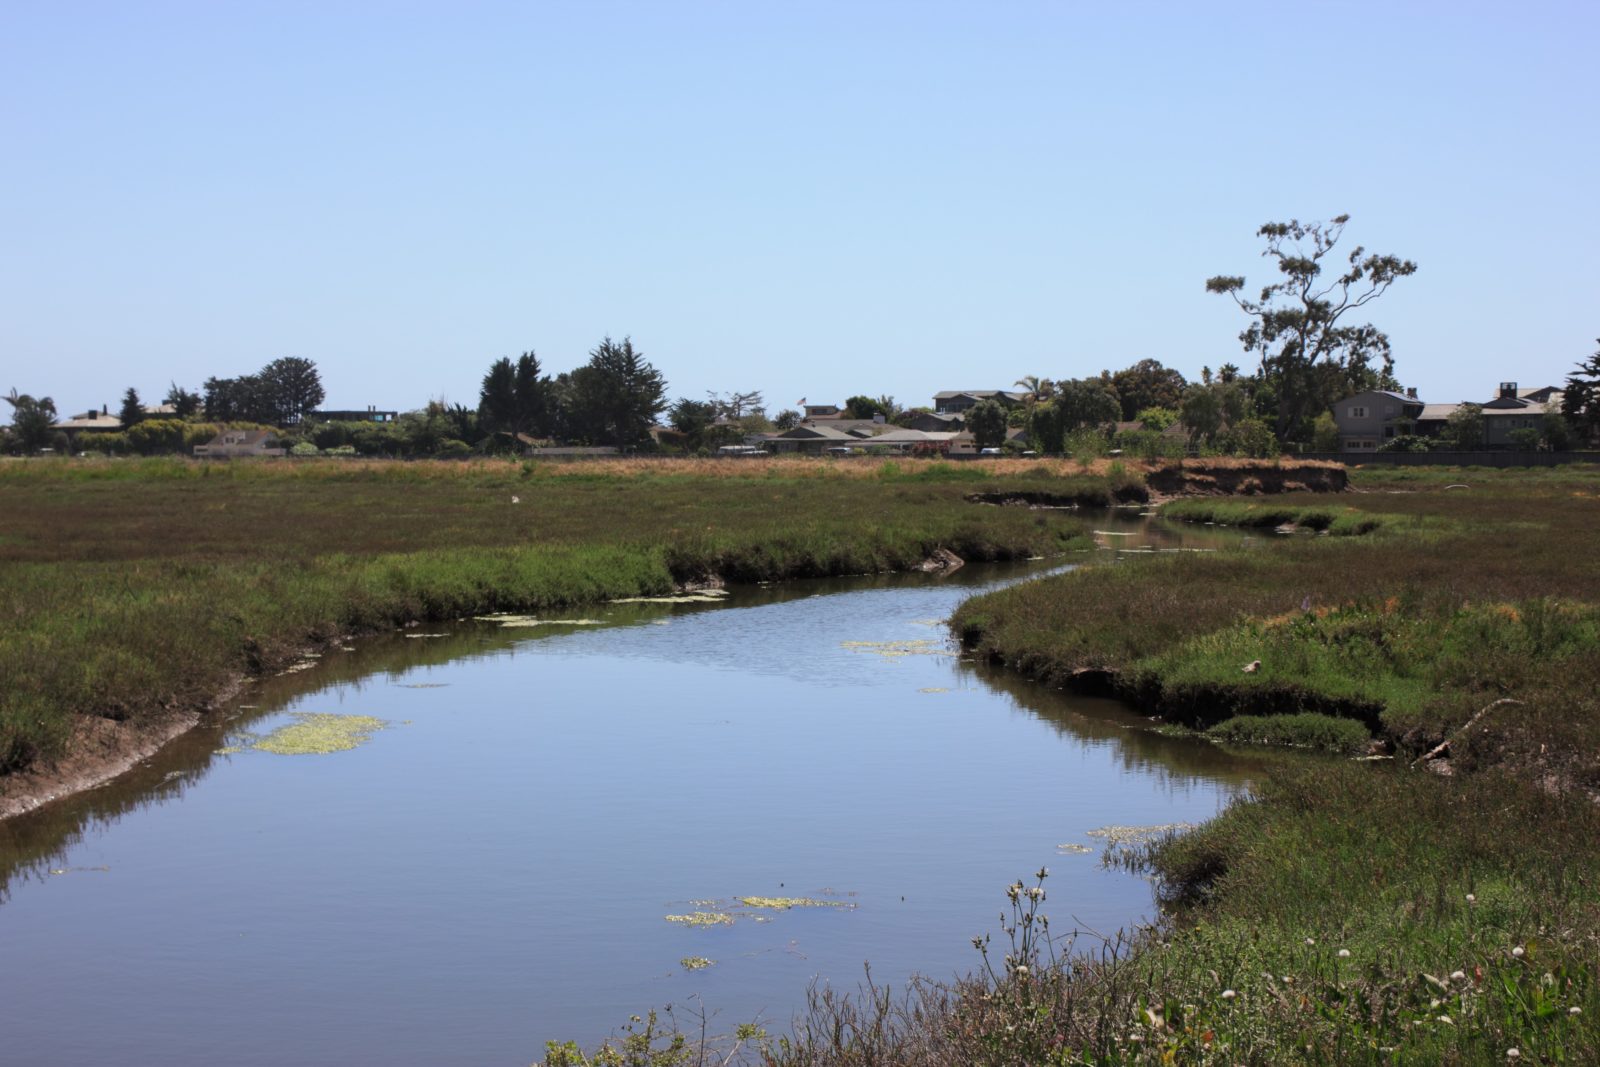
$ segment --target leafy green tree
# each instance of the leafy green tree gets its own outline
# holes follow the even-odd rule
[[[273,421],[273,412],[260,377],[251,375],[234,378],[208,378],[203,386],[204,397],[203,404],[206,419],[215,422],[248,422],[265,423]]]
[[[256,375],[261,387],[264,420],[280,426],[294,425],[324,402],[325,393],[314,361],[298,357],[283,357],[270,362]]]
[[[550,432],[552,399],[550,378],[540,375],[540,367],[535,353],[531,350],[520,355],[515,363],[506,356],[492,364],[482,381],[476,420],[483,433],[522,433],[545,436]]]
[[[1134,417],[1134,421],[1138,421],[1145,429],[1157,432],[1165,430],[1180,418],[1180,413],[1175,404],[1173,407],[1147,407],[1138,411]],[[1180,395],[1176,403],[1182,403]]]
[[[1247,418],[1229,426],[1223,435],[1223,446],[1228,453],[1256,458],[1268,458],[1279,455],[1282,449],[1274,433],[1264,420]]]
[[[1280,441],[1305,440],[1316,415],[1344,395],[1370,388],[1396,388],[1389,338],[1371,324],[1344,324],[1346,316],[1377,299],[1397,280],[1415,273],[1417,264],[1391,255],[1368,254],[1360,245],[1349,254],[1344,272],[1329,282],[1322,278],[1324,262],[1339,240],[1350,216],[1341,214],[1327,223],[1271,222],[1257,231],[1267,241],[1264,256],[1274,261],[1280,280],[1261,288],[1258,299],[1241,298],[1244,276],[1215,276],[1206,281],[1206,291],[1230,296],[1253,321],[1239,336],[1246,351],[1258,354],[1262,377],[1274,383],[1276,396],[1275,430]]]
[[[792,429],[798,424],[801,413],[793,409],[783,409],[773,420],[775,429],[782,432]]]
[[[995,400],[986,399],[980,401],[966,412],[965,426],[967,430],[973,434],[976,445],[980,448],[997,447],[1004,441],[1007,427],[1007,413],[1005,408]]]
[[[169,386],[169,390],[163,403],[173,406],[175,418],[188,419],[196,414],[200,409],[203,401],[201,396],[197,393],[183,389],[172,382]]]
[[[1577,365],[1566,381],[1561,407],[1561,411],[1572,430],[1591,444],[1600,441],[1600,349],[1595,354]]]
[[[850,397],[846,402],[844,412],[845,418],[856,419],[871,419],[879,415],[883,415],[887,421],[889,413],[881,398],[873,398],[859,395]]]
[[[1214,442],[1224,423],[1224,412],[1221,391],[1214,385],[1193,385],[1185,394],[1181,408],[1182,421],[1188,429],[1190,445]]]
[[[706,446],[706,435],[718,417],[718,409],[713,403],[681,398],[671,409],[668,415],[669,425],[675,430],[685,435],[685,448],[696,450]]]
[[[1120,398],[1108,381],[1103,377],[1057,382],[1054,404],[1060,409],[1063,428],[1069,435],[1081,429],[1099,429],[1119,421],[1122,410]]]
[[[1541,440],[1541,433],[1539,429],[1534,427],[1520,427],[1510,431],[1507,436],[1511,447],[1517,451],[1537,451]]]
[[[1337,422],[1331,412],[1325,410],[1314,419],[1312,435],[1312,446],[1315,451],[1324,452],[1336,452],[1339,448],[1339,432]]]
[[[618,343],[607,337],[590,354],[589,362],[571,373],[568,385],[568,417],[572,426],[580,431],[583,438],[596,443],[613,445],[625,451],[637,449],[649,441],[649,428],[665,408],[665,378],[633,346],[629,337]]]
[[[1175,409],[1180,403],[1187,383],[1183,374],[1154,359],[1144,359],[1111,375],[1111,382],[1120,399],[1122,421],[1131,421],[1139,417],[1138,412],[1150,408]]]
[[[1026,420],[1027,431],[1036,449],[1042,452],[1059,453],[1065,451],[1068,438],[1084,430],[1098,431],[1107,425],[1117,422],[1121,414],[1121,402],[1106,378],[1087,378],[1076,380],[1061,380],[1054,383],[1054,394],[1052,399],[1034,405]]]
[[[1575,435],[1570,421],[1557,405],[1548,405],[1543,416],[1540,430],[1544,444],[1552,451],[1564,451],[1572,449]]]
[[[1393,438],[1386,440],[1376,451],[1385,452],[1423,453],[1431,450],[1433,444],[1428,438],[1413,434],[1401,434]]]
[[[26,394],[19,394],[14,387],[4,399],[12,408],[11,431],[16,447],[25,454],[33,453],[47,446],[52,440],[54,425],[58,418],[57,411],[52,399],[48,397],[36,398]]]
[[[134,387],[129,387],[125,393],[119,411],[119,418],[125,431],[141,422],[145,416],[144,410],[137,391]]]
[[[1462,405],[1449,416],[1441,436],[1454,450],[1467,451],[1479,449],[1484,446],[1486,438],[1486,427],[1481,405],[1468,403]]]

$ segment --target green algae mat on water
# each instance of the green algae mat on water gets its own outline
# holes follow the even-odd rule
[[[372,716],[325,713],[299,712],[293,715],[297,721],[280,727],[248,745],[254,749],[281,755],[301,755],[326,754],[354,749],[370,740],[372,734],[388,725],[385,721]]]

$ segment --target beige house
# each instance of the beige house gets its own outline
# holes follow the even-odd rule
[[[196,457],[209,458],[227,458],[257,456],[282,456],[286,454],[285,448],[275,446],[276,432],[269,430],[233,430],[225,429],[207,444],[195,446],[194,453]]]

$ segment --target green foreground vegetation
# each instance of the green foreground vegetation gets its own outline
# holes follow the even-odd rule
[[[907,569],[945,547],[968,561],[1045,555],[1089,546],[1080,523],[1064,515],[970,504],[967,494],[1040,484],[1038,479],[940,463],[849,465],[770,461],[759,465],[614,463],[572,467],[494,460],[469,464],[312,461],[212,463],[155,459],[81,462],[21,461],[0,468],[0,775],[63,755],[86,715],[136,721],[208,702],[235,676],[280,670],[305,649],[344,635],[492,612],[538,612],[616,598],[667,593],[682,585],[714,580],[755,581]],[[1106,502],[1108,478],[1086,474],[1065,479],[1041,466],[1053,489]]]

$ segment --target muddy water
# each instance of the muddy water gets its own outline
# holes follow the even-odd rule
[[[375,639],[247,691],[236,719],[193,733],[111,786],[0,825],[0,1003],[7,1063],[524,1064],[550,1039],[594,1042],[648,1006],[713,1012],[712,1032],[755,1018],[781,1030],[814,979],[853,987],[870,959],[875,979],[897,983],[913,971],[944,978],[977,965],[969,938],[996,929],[1005,883],[1047,866],[1052,925],[1111,930],[1148,916],[1151,891],[1139,878],[1100,867],[1098,827],[1202,821],[1251,773],[1248,763],[1210,747],[1161,738],[1119,706],[1045,691],[961,660],[940,621],[975,588],[1040,572],[1033,567],[968,568],[949,578],[882,578],[737,590],[718,602],[606,605],[556,624],[510,628],[483,621]],[[382,719],[352,747],[301,755],[275,731],[307,713]],[[1116,549],[1210,547],[1211,532],[1155,533],[1126,518],[1098,524]],[[815,903],[778,911],[737,898],[802,898]],[[710,926],[668,921],[701,913]]]

